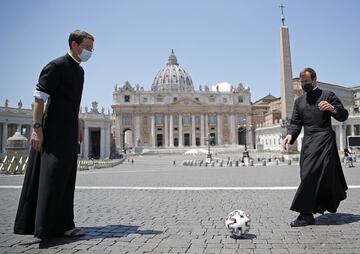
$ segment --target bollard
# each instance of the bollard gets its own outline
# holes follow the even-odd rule
[[[278,165],[279,164],[279,160],[277,158],[275,161],[275,165]]]
[[[250,160],[249,162],[249,166],[254,166],[254,160]]]
[[[238,167],[239,165],[239,161],[237,159],[235,162],[235,166]]]
[[[262,166],[266,166],[266,161],[265,158],[262,162]]]
[[[287,162],[287,165],[291,165],[291,160],[290,158]]]

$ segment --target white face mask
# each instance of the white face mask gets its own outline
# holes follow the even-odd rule
[[[88,61],[90,58],[92,54],[92,52],[88,50],[84,49],[83,49],[81,53],[78,55],[81,61],[84,62]]]

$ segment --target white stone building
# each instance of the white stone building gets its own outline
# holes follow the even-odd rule
[[[89,158],[104,159],[110,157],[111,137],[111,117],[109,111],[106,115],[103,108],[100,114],[97,108],[97,103],[94,101],[91,109],[89,112],[85,107],[85,112],[80,112],[79,117],[84,136],[84,141],[80,146],[79,156],[83,158]],[[22,104],[20,100],[17,108],[9,107],[8,103],[6,100],[4,107],[0,107],[0,153],[5,153],[5,150],[8,138],[14,135],[17,130],[19,132],[29,140],[32,132],[32,109],[26,109],[22,108]],[[29,141],[27,145],[31,145]]]
[[[332,123],[333,129],[336,133],[338,149],[341,150],[347,145],[347,137],[349,136],[360,135],[360,114],[353,98],[355,98],[354,89],[318,81],[318,86],[322,89],[332,91],[338,96],[349,113],[349,118],[344,122],[339,122],[332,118]],[[281,98],[275,98],[274,96],[272,100],[267,102],[268,110],[264,115],[261,122],[260,120],[256,125],[256,131],[255,129],[257,143],[262,145],[265,150],[275,150],[282,151],[282,136],[285,135],[286,130],[286,126],[283,125],[281,117],[273,112],[280,110],[278,105],[281,105]],[[293,78],[294,100],[300,95],[302,94],[301,86],[298,78]],[[297,150],[300,151],[302,143],[303,133],[302,131],[297,140]]]
[[[158,72],[149,91],[145,91],[143,87],[133,86],[127,81],[120,87],[115,86],[113,94],[114,134],[116,146],[119,151],[136,146],[151,148],[164,148],[206,146],[206,141],[208,134],[212,140],[211,143],[218,146],[244,144],[253,145],[253,136],[251,128],[251,98],[250,89],[240,84],[235,87],[230,87],[228,91],[221,91],[218,86],[213,92],[208,86],[199,87],[199,90],[195,90],[191,77],[178,63],[173,50],[166,66]]]

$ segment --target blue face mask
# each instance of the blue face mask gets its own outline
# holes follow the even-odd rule
[[[83,62],[84,62],[88,61],[92,54],[92,52],[88,50],[84,49],[83,49],[81,53],[79,55],[80,60]]]

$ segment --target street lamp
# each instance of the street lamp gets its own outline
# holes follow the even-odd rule
[[[242,125],[238,124],[238,131],[239,133],[244,132],[245,132],[244,147],[245,145],[244,153],[243,151],[242,161],[244,161],[244,158],[249,158],[249,156],[250,158],[249,153],[247,149],[247,137],[246,139],[247,130],[246,125]],[[242,127],[244,128],[241,128]]]
[[[209,132],[206,139],[205,137],[205,141],[207,141],[208,145],[208,149],[207,158],[211,160],[210,161],[212,160],[211,152],[210,151],[210,147],[212,139],[212,137],[211,137]]]

